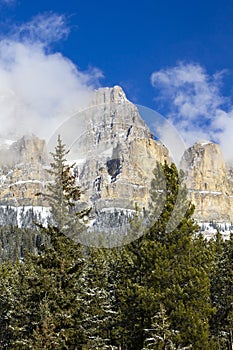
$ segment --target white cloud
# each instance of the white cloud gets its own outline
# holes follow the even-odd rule
[[[165,105],[168,112],[168,119],[176,128],[187,145],[191,145],[198,140],[206,139],[215,141],[220,143],[225,157],[229,161],[233,161],[233,137],[228,138],[233,132],[233,107],[230,102],[230,98],[227,98],[221,94],[221,89],[223,78],[225,71],[217,72],[210,76],[201,65],[190,63],[179,63],[177,66],[154,72],[151,76],[151,83],[159,92],[159,100]]]
[[[38,43],[42,44],[47,45],[65,38],[69,35],[70,29],[67,25],[67,21],[65,15],[59,15],[55,13],[50,12],[48,13],[39,14],[34,17],[28,22],[23,24],[19,27],[13,27],[11,36],[13,37],[21,42]]]
[[[0,7],[11,7],[17,4],[17,0],[0,0]]]
[[[96,68],[83,73],[67,58],[57,52],[53,53],[50,46],[55,41],[64,38],[69,32],[64,17],[56,14],[47,14],[38,16],[29,22],[17,28],[7,37],[0,39],[0,135],[4,135],[8,133],[18,133],[33,132],[42,137],[49,137],[58,124],[71,113],[86,105],[90,98],[94,87],[98,84],[98,80],[101,76],[101,72]]]
[[[0,3],[10,5],[16,2],[16,0],[0,0]]]

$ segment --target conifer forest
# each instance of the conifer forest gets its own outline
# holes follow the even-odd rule
[[[220,233],[210,240],[205,239],[193,219],[194,206],[187,202],[187,191],[182,179],[182,172],[177,170],[174,164],[155,164],[150,192],[151,196],[150,210],[147,214],[150,218],[150,225],[141,236],[142,222],[139,214],[131,219],[129,234],[136,237],[127,244],[111,248],[87,246],[79,242],[78,235],[85,232],[86,228],[83,218],[90,214],[91,208],[76,210],[82,190],[76,183],[71,166],[66,163],[66,148],[59,137],[53,156],[50,171],[53,181],[49,183],[46,193],[37,193],[49,203],[51,210],[51,218],[46,226],[29,213],[25,227],[17,227],[13,213],[9,223],[0,226],[0,349],[16,349],[20,350],[33,349],[108,350],[182,350],[186,349],[201,350],[233,350],[233,235],[227,240],[223,240]],[[187,209],[177,226],[172,230],[166,229],[176,203],[178,193],[182,195],[180,210],[185,203]],[[166,180],[166,191],[159,191],[159,179],[162,171]],[[163,206],[159,216],[157,203],[162,202]]]

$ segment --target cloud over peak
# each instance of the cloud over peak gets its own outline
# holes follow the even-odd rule
[[[0,0],[0,5],[5,5],[10,6],[15,4],[17,0]]]
[[[11,33],[12,38],[18,41],[23,42],[27,42],[48,45],[61,40],[66,39],[70,32],[70,28],[67,24],[67,19],[65,15],[61,14],[57,14],[52,12],[47,13],[39,14],[34,17],[28,22],[24,23],[19,26],[13,26]]]
[[[58,52],[53,52],[51,45],[55,42],[65,38],[69,33],[69,28],[63,15],[58,15],[53,13],[39,14],[29,22],[13,28],[9,33],[0,39],[0,136],[9,133],[16,133],[20,134],[29,132],[33,132],[42,137],[48,137],[64,118],[78,109],[85,106],[91,96],[93,88],[98,84],[98,80],[102,77],[102,73],[96,68],[91,69],[86,72],[80,71],[77,66],[66,57]]]
[[[230,98],[221,94],[224,75],[227,72],[223,70],[212,75],[208,74],[204,67],[197,63],[190,63],[180,62],[178,65],[154,72],[151,76],[151,85],[156,88],[158,95],[157,99],[166,107],[167,115],[170,122],[175,126],[187,145],[190,145],[201,139],[208,139],[217,142],[221,145],[225,156],[228,161],[233,161],[233,141],[229,140],[229,129],[233,134],[233,108]]]

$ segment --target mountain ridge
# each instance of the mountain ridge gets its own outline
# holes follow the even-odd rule
[[[110,211],[112,207],[121,210],[134,210],[136,202],[139,208],[147,207],[150,197],[149,193],[150,183],[156,162],[172,161],[167,148],[159,141],[154,140],[152,133],[140,116],[136,106],[126,98],[125,94],[120,86],[110,88],[102,88],[96,91],[90,106],[85,111],[79,112],[63,124],[50,139],[50,146],[55,143],[58,134],[61,134],[62,141],[67,145],[70,150],[68,161],[77,161],[76,169],[77,181],[85,191],[82,200],[98,214]],[[233,175],[232,168],[225,162],[219,146],[211,141],[199,141],[186,150],[181,161],[181,167],[185,173],[185,179],[191,200],[196,206],[194,218],[200,221],[233,221]],[[43,205],[42,201],[35,197],[35,193],[42,190],[46,191],[46,183],[49,179],[46,170],[49,164],[49,157],[45,142],[34,135],[28,135],[0,149],[0,204],[17,206],[28,205]],[[81,130],[77,127],[84,120]]]

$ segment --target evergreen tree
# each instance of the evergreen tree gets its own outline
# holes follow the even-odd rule
[[[144,344],[143,350],[179,350],[177,349],[184,350],[192,349],[192,345],[183,347],[178,346],[178,347],[175,346],[173,341],[177,332],[177,331],[171,329],[171,326],[168,318],[166,314],[166,311],[163,305],[161,303],[159,312],[154,316],[152,317],[151,322],[151,329],[145,329],[146,337]]]
[[[197,227],[192,218],[194,207],[187,203],[187,191],[182,182],[182,175],[177,170],[174,164],[165,164],[157,167],[154,173],[155,179],[160,178],[161,170],[164,174],[166,181],[166,193],[158,187],[160,181],[152,181],[151,194],[152,192],[151,217],[153,219],[153,209],[155,214],[155,221],[150,219],[151,227],[148,228],[148,232],[136,241],[128,245],[125,249],[125,262],[122,267],[122,277],[120,281],[124,288],[118,292],[121,300],[122,313],[122,327],[128,330],[128,337],[125,330],[124,331],[128,349],[140,350],[143,346],[145,335],[143,330],[151,328],[152,317],[159,312],[161,303],[165,306],[171,325],[171,330],[177,330],[174,340],[174,345],[184,347],[192,345],[195,350],[212,349],[209,340],[209,322],[212,312],[210,297],[209,266],[209,258],[204,241],[200,238],[196,238]],[[171,217],[175,206],[181,210],[186,207],[188,208],[177,227],[170,231],[167,226],[171,221]],[[158,198],[166,195],[163,208],[159,218],[157,208]],[[177,202],[177,195],[184,197]]]
[[[43,234],[43,239],[40,231],[36,228],[32,229],[28,228],[19,228],[15,226],[4,226],[0,228],[0,261],[5,262],[9,260],[13,261],[17,261],[19,259],[23,259],[26,250],[33,253],[37,251],[37,246],[39,241],[44,244],[46,244],[46,238]]]
[[[37,244],[38,254],[29,253],[24,256],[23,262],[7,263],[0,265],[0,345],[1,349],[69,349],[73,350],[108,349],[134,350],[149,349],[183,349],[208,350],[223,349],[231,344],[232,316],[232,238],[229,242],[207,243],[201,235],[197,235],[197,227],[192,218],[194,207],[187,201],[187,191],[182,181],[182,173],[179,173],[174,164],[156,165],[151,188],[151,201],[149,217],[139,217],[138,213],[133,221],[130,236],[130,243],[126,246],[109,250],[83,247],[79,242],[79,232],[86,232],[82,220],[84,215],[88,214],[88,210],[80,211],[78,206],[81,191],[72,172],[72,166],[67,165],[65,158],[67,153],[59,137],[51,165],[50,175],[54,180],[48,187],[48,193],[44,195],[51,207],[52,219],[47,228],[40,225],[41,233],[34,236],[33,240],[27,240],[28,247]],[[221,338],[221,348],[211,340],[209,329],[209,321],[212,316],[212,331],[216,338]],[[212,297],[217,313],[214,319],[210,296],[210,276],[212,280]],[[2,249],[9,247],[7,235],[2,236]],[[10,254],[18,254],[22,241],[18,239],[16,252]],[[213,256],[217,259],[217,263],[213,264]],[[149,224],[145,231],[145,223]]]
[[[1,280],[1,328],[4,327],[4,332],[1,332],[1,349],[28,349],[27,338],[27,334],[30,333],[30,329],[33,327],[34,311],[31,307],[28,297],[30,293],[30,286],[27,282],[28,279],[34,275],[32,266],[26,266],[19,262],[15,262],[14,264],[7,262],[9,263],[2,264],[0,272]]]
[[[79,234],[86,231],[85,225],[83,224],[82,219],[90,213],[90,209],[79,210],[78,205],[82,192],[79,185],[77,184],[77,180],[73,170],[75,165],[75,163],[71,165],[67,164],[66,155],[70,152],[66,150],[66,146],[63,144],[59,134],[55,151],[51,153],[53,160],[50,164],[50,169],[48,172],[52,180],[47,184],[47,193],[39,193],[36,195],[42,195],[47,201],[51,209],[51,220],[52,226],[56,227],[58,231],[75,241],[79,241]]]
[[[80,188],[76,184],[76,180],[65,160],[66,149],[59,137],[51,165],[50,175],[55,179],[49,186],[49,192],[44,195],[51,207],[53,223],[45,227],[40,226],[43,238],[49,237],[49,245],[41,244],[38,248],[38,254],[29,253],[25,256],[23,265],[17,269],[18,275],[14,296],[17,300],[14,311],[9,319],[8,329],[12,329],[12,345],[14,349],[45,348],[80,349],[83,342],[83,337],[81,329],[78,325],[82,299],[82,275],[84,263],[83,248],[80,244],[69,238],[69,235],[76,239],[79,233],[85,226],[79,221],[86,211],[80,212],[75,208],[81,193]]]
[[[62,329],[58,334],[56,327],[54,323],[54,317],[51,313],[50,308],[50,304],[49,300],[47,301],[45,297],[44,300],[40,303],[38,307],[41,320],[33,331],[32,335],[27,344],[33,349],[42,350],[52,349],[50,350],[56,349],[67,348],[66,343],[66,338]]]
[[[12,344],[14,332],[14,328],[11,325],[11,321],[15,314],[15,307],[18,301],[17,298],[17,294],[18,290],[17,287],[19,287],[18,280],[18,276],[19,264],[12,264],[12,262],[7,262],[0,264],[0,349],[12,349]]]
[[[216,313],[212,319],[211,327],[217,343],[218,345],[218,349],[233,349],[233,235],[232,233],[229,240],[223,241],[219,233],[217,235],[214,246],[215,250],[215,261],[216,263],[213,275],[212,276],[211,291],[213,303],[216,309]]]
[[[85,340],[85,343],[88,349],[116,349],[114,342],[114,329],[117,319],[117,314],[115,297],[114,292],[114,285],[115,281],[113,280],[111,262],[112,253],[110,250],[94,248],[90,247],[87,252],[86,259],[86,263],[83,272],[82,278],[83,292],[82,296],[83,300],[82,306],[80,312],[80,327],[82,328]]]
[[[161,303],[160,308],[160,310],[156,315],[151,318],[151,328],[149,329],[145,329],[146,338],[144,341],[144,345],[143,350],[163,350],[174,349],[174,345],[172,339],[174,336],[174,331],[172,332],[170,328],[170,324],[166,315],[166,311],[163,305]]]

